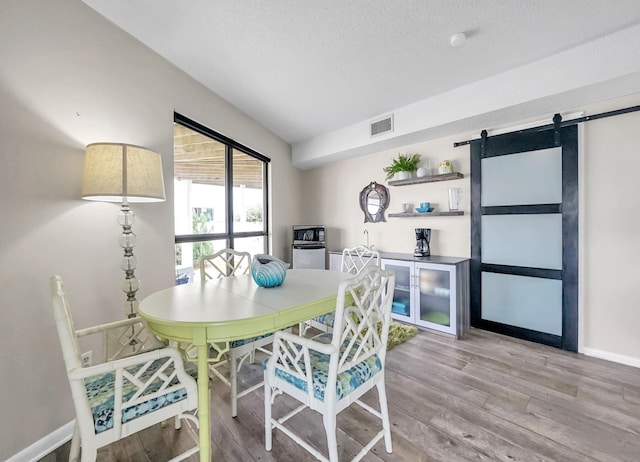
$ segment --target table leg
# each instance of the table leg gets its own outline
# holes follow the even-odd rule
[[[199,449],[201,462],[210,462],[210,443],[211,439],[210,432],[210,414],[209,391],[208,356],[208,344],[198,346],[198,381],[197,385],[198,389],[198,404],[199,408],[198,412],[199,420]]]

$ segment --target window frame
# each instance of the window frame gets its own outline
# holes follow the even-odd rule
[[[226,246],[233,249],[235,239],[251,237],[264,237],[264,252],[268,254],[270,249],[269,234],[269,205],[268,201],[269,169],[270,158],[227,137],[203,125],[180,114],[174,112],[174,122],[190,129],[225,145],[225,174],[226,232],[222,233],[189,234],[175,235],[175,244],[193,243],[216,240],[226,240]],[[263,231],[252,231],[234,232],[233,189],[233,154],[234,150],[241,152],[263,163]]]

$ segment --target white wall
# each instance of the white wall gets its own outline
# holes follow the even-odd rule
[[[77,0],[59,0],[55,2],[11,0],[3,2],[0,29],[0,289],[1,320],[0,325],[0,368],[3,372],[0,382],[0,460],[5,460],[74,418],[72,401],[52,317],[48,282],[51,275],[60,274],[65,280],[77,327],[123,318],[122,306],[125,295],[119,290],[124,276],[119,267],[122,251],[117,242],[121,230],[116,222],[117,204],[87,202],[80,199],[85,144],[101,141],[125,142],[145,146],[162,154],[167,201],[163,203],[133,205],[137,219],[133,229],[140,239],[135,251],[141,263],[136,273],[142,283],[138,299],[174,283],[173,209],[172,192],[173,114],[174,110],[246,145],[271,158],[270,218],[272,226],[272,253],[282,258],[289,258],[290,226],[299,221],[300,172],[291,167],[290,146],[123,32]]]
[[[414,227],[431,227],[433,231],[432,254],[469,257],[470,253],[469,180],[469,146],[453,148],[453,142],[467,140],[485,128],[490,130],[504,127],[478,127],[477,131],[408,146],[335,163],[304,172],[305,196],[303,213],[305,221],[325,224],[328,228],[328,247],[332,251],[364,242],[363,229],[369,230],[370,242],[379,250],[410,253],[414,250]],[[640,125],[640,111],[623,115],[589,122],[582,125],[584,136],[581,152],[581,201],[580,306],[582,350],[588,354],[640,367],[640,336],[637,328],[640,324],[640,292],[637,263],[640,259],[640,191],[638,179],[640,172],[640,151],[637,138]],[[364,224],[358,200],[359,192],[372,180],[386,185],[383,169],[399,153],[417,153],[435,162],[448,158],[454,161],[455,169],[465,174],[464,180],[397,187],[390,186],[390,206],[387,212],[399,211],[401,202],[431,201],[440,209],[447,207],[447,189],[453,186],[462,188],[464,217],[387,218],[387,223]],[[558,108],[558,112],[569,113],[583,111],[587,115],[640,105],[640,93],[627,97],[578,108]],[[553,114],[545,114],[537,120],[550,120]],[[514,120],[512,126],[530,122]]]
[[[327,245],[330,251],[365,243],[364,229],[368,231],[370,244],[381,251],[412,253],[415,247],[415,237],[414,228],[425,227],[432,229],[431,251],[433,255],[444,255],[464,257],[470,257],[469,145],[453,148],[453,142],[468,139],[468,134],[415,144],[401,148],[335,163],[303,172],[305,192],[303,217],[306,221],[324,224],[327,228]],[[444,182],[425,183],[407,186],[388,186],[383,170],[398,153],[421,154],[421,166],[428,162],[436,168],[440,161],[447,159],[453,162],[455,170],[466,175],[463,179]],[[401,203],[408,202],[417,206],[421,202],[430,202],[438,210],[448,210],[448,191],[450,187],[462,188],[464,198],[459,208],[465,212],[465,216],[399,218],[389,217],[389,213],[400,212]],[[364,215],[359,206],[360,191],[372,181],[385,185],[389,188],[390,204],[385,214],[387,222],[364,223]]]
[[[635,365],[640,368],[640,336],[637,329],[640,324],[640,291],[638,263],[640,258],[640,150],[638,137],[640,124],[640,111],[587,123],[584,128],[583,222],[584,334],[585,353]],[[628,98],[591,106],[587,110],[587,114],[640,105],[640,93]]]

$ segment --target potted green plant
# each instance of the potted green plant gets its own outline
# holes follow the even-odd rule
[[[415,172],[417,170],[420,159],[420,154],[415,154],[411,155],[407,154],[398,154],[398,157],[393,159],[390,166],[383,168],[383,170],[386,174],[386,180],[392,179],[396,173],[399,173],[400,179],[406,179],[410,176],[411,172]],[[404,176],[402,172],[405,172]]]

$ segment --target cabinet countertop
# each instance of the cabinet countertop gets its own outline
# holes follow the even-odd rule
[[[395,260],[419,262],[439,264],[455,265],[469,260],[469,258],[463,257],[440,256],[418,257],[408,253],[399,253],[379,251],[381,259],[391,259]],[[328,253],[342,255],[342,250],[329,250]]]

